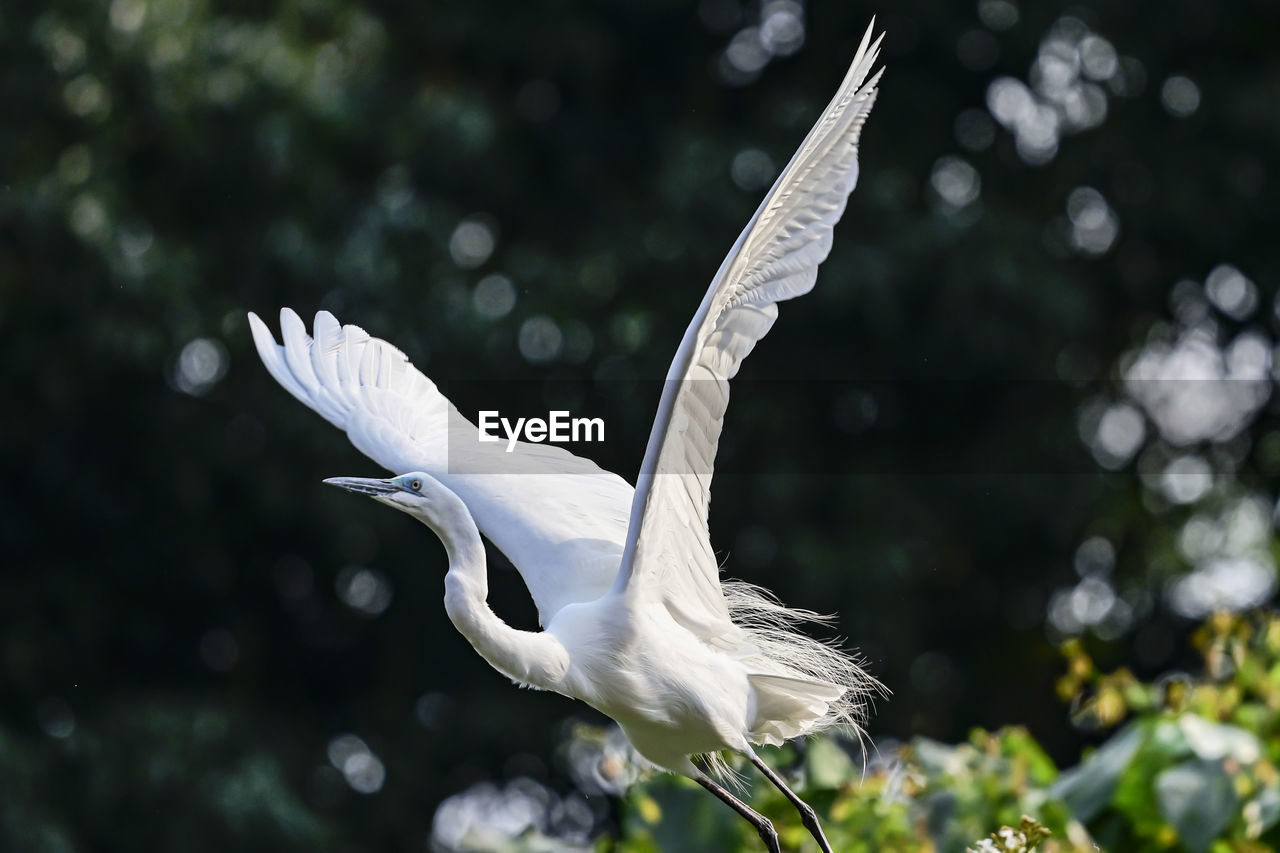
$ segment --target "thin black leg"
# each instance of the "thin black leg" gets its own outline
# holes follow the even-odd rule
[[[817,841],[823,853],[832,853],[832,849],[821,827],[815,810],[788,787],[782,778],[757,755],[752,751],[747,754],[752,762],[769,781],[778,788],[797,810],[805,827]]]
[[[777,831],[770,821],[723,787],[712,780],[704,774],[700,773],[694,778],[698,783],[735,810],[739,814],[753,825],[770,853],[781,853]]]

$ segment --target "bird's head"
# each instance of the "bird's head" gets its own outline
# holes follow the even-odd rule
[[[439,534],[454,524],[459,510],[465,513],[465,508],[455,494],[437,480],[424,472],[412,472],[387,479],[341,477],[325,479],[325,483],[353,492],[365,495],[416,517]]]

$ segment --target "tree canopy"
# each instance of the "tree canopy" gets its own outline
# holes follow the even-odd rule
[[[1194,664],[1184,638],[1213,611],[1255,608],[1274,598],[1280,431],[1272,396],[1276,332],[1280,55],[1271,48],[1280,13],[1275,0],[1041,4],[738,0],[411,4],[341,0],[114,0],[0,7],[5,131],[0,134],[0,373],[10,393],[0,425],[8,487],[0,531],[0,836],[12,849],[347,849],[423,847],[439,803],[480,783],[520,787],[586,835],[632,827],[634,803],[579,790],[568,757],[576,727],[603,723],[591,710],[550,694],[516,693],[453,632],[440,605],[444,553],[420,525],[319,484],[325,476],[378,474],[344,437],[287,396],[257,363],[244,313],[326,309],[396,344],[468,414],[495,406],[527,415],[565,407],[605,418],[607,441],[574,448],[630,479],[638,466],[667,363],[722,256],[837,84],[872,13],[887,34],[880,98],[862,136],[861,176],[813,295],[782,306],[780,321],[737,379],[714,487],[711,530],[727,574],[771,587],[787,604],[840,614],[835,626],[893,692],[871,719],[873,740],[964,742],[973,728],[1021,724],[1048,761],[1069,768],[1103,735],[1072,726],[1054,688],[1064,669],[1055,647],[1073,638],[1109,671],[1126,663],[1143,683]],[[520,578],[492,554],[494,608],[518,626],[535,624]]]

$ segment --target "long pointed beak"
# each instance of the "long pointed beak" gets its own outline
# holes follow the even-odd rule
[[[343,477],[327,478],[322,482],[353,492],[377,497],[400,491],[399,487],[387,480],[380,479]]]

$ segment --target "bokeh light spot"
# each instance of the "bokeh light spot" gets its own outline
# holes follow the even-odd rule
[[[1087,36],[1081,40],[1079,48],[1082,68],[1088,78],[1095,81],[1107,81],[1119,71],[1119,61],[1116,51],[1110,42],[1095,34]]]
[[[1092,575],[1105,575],[1110,574],[1115,565],[1116,554],[1114,545],[1106,538],[1099,536],[1093,536],[1081,543],[1076,552],[1073,565],[1078,575],[1083,578]]]
[[[144,0],[113,0],[109,8],[109,19],[112,26],[117,30],[126,34],[132,34],[139,30],[143,23],[146,16],[147,8]]]
[[[93,162],[92,153],[88,146],[82,143],[76,143],[67,147],[60,155],[56,169],[59,178],[66,186],[76,186],[87,180],[91,176]]]
[[[1215,267],[1208,275],[1205,282],[1205,292],[1209,300],[1219,311],[1236,320],[1243,320],[1250,316],[1257,307],[1258,299],[1256,286],[1236,268],[1228,264],[1222,264]]]
[[[981,189],[980,175],[972,165],[963,159],[955,156],[943,156],[936,161],[931,172],[930,183],[938,197],[947,205],[953,208],[960,208],[971,204],[978,199]]]
[[[1114,211],[1098,191],[1089,187],[1080,187],[1071,192],[1067,200],[1067,212],[1071,225],[1071,246],[1082,254],[1094,256],[1103,254],[1111,248],[1118,236],[1119,230],[1119,221]]]
[[[449,252],[455,264],[463,269],[471,269],[481,266],[489,259],[496,247],[496,235],[492,226],[481,218],[469,218],[462,221],[454,230],[449,241]]]
[[[761,16],[760,38],[766,49],[775,56],[791,56],[803,46],[805,37],[804,8],[794,0],[769,0],[763,6]]]
[[[68,223],[73,232],[83,239],[92,240],[102,235],[106,230],[108,223],[108,219],[106,211],[102,204],[95,195],[86,192],[78,195],[71,203],[68,216]]]
[[[1171,115],[1178,118],[1185,118],[1194,114],[1200,105],[1201,99],[1200,88],[1189,78],[1182,75],[1175,75],[1168,78],[1161,87],[1160,98],[1165,110]]]
[[[1135,407],[1126,403],[1120,403],[1108,407],[1099,419],[1093,449],[1097,460],[1104,468],[1113,469],[1120,467],[1127,463],[1140,448],[1146,436],[1145,422],[1140,411]]]
[[[544,364],[555,360],[560,353],[563,343],[563,335],[554,320],[542,315],[536,315],[525,320],[521,325],[518,335],[518,347],[523,357],[528,361],[535,364]]]
[[[69,705],[62,698],[51,696],[40,701],[36,708],[36,717],[38,724],[43,732],[50,737],[58,739],[66,739],[72,735],[76,727],[75,717]]]
[[[390,605],[392,598],[392,590],[389,582],[382,574],[366,568],[350,566],[340,571],[335,580],[335,587],[339,598],[349,607],[364,615],[377,616],[384,612]]]
[[[472,293],[472,301],[475,312],[484,319],[501,319],[511,312],[516,304],[517,298],[515,287],[509,278],[500,274],[493,274],[480,279]]]
[[[109,91],[97,78],[90,74],[83,74],[68,82],[64,90],[64,99],[71,112],[80,118],[103,119],[109,113],[111,106],[111,99]]]
[[[977,7],[978,16],[982,23],[989,28],[996,31],[1004,31],[1010,29],[1018,23],[1019,17],[1019,11],[1017,5],[1009,0],[980,0]]]
[[[745,191],[755,191],[769,187],[777,173],[776,166],[767,153],[755,148],[748,148],[739,152],[734,156],[731,166],[731,178],[738,187]]]
[[[179,356],[174,375],[175,384],[181,391],[194,396],[200,396],[206,393],[225,376],[228,366],[228,359],[226,351],[222,344],[214,338],[195,338],[185,345]]]
[[[737,33],[726,48],[724,55],[729,65],[738,72],[745,75],[753,75],[761,70],[769,61],[771,57],[761,38],[759,27],[747,27]]]
[[[331,739],[327,749],[327,756],[330,762],[343,776],[348,785],[356,792],[367,795],[378,792],[384,785],[386,775],[384,763],[375,755],[361,738],[353,734],[344,734]]]
[[[1204,459],[1197,455],[1186,455],[1174,459],[1165,468],[1161,478],[1161,489],[1165,497],[1174,504],[1191,504],[1202,498],[1210,489],[1213,483],[1212,470]]]

